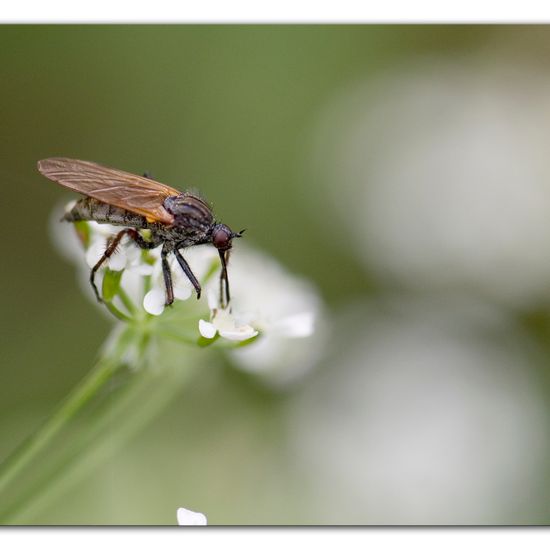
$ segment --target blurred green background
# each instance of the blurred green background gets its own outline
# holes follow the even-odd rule
[[[276,257],[292,272],[313,280],[332,313],[362,297],[380,296],[384,287],[353,253],[354,235],[345,231],[330,202],[320,200],[321,184],[311,166],[313,136],[323,110],[339,92],[359,80],[368,81],[396,67],[406,67],[414,58],[466,59],[488,50],[490,58],[519,66],[527,62],[545,65],[550,46],[550,30],[545,27],[460,26],[226,26],[222,25],[82,26],[1,26],[0,31],[0,103],[2,127],[0,134],[3,230],[1,285],[3,290],[0,326],[0,459],[29,435],[89,369],[112,324],[79,291],[74,269],[54,251],[48,228],[53,207],[72,195],[36,173],[36,160],[54,155],[92,160],[135,173],[150,171],[158,180],[180,188],[197,187],[206,195],[223,221],[236,229],[246,227],[248,241]],[[285,445],[290,403],[300,388],[277,392],[226,365],[196,373],[182,395],[127,447],[24,518],[24,523],[173,524],[178,505],[206,512],[211,523],[343,523],[347,516],[317,514],[325,497],[310,480],[303,486],[292,448]],[[548,522],[548,467],[539,470],[540,492],[518,507],[519,512],[471,517],[472,522]],[[547,308],[528,307],[513,317],[545,359]],[[340,360],[332,358],[324,370],[337,369]],[[400,510],[395,522],[408,522]],[[543,465],[547,463],[545,451],[539,451]],[[538,372],[545,376],[544,358]],[[367,524],[368,517],[351,520]]]

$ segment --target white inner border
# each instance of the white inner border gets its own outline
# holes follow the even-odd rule
[[[257,529],[237,529],[198,527],[179,527],[170,529],[163,528],[151,529],[92,529],[88,528],[74,529],[12,529],[0,531],[0,542],[3,548],[26,548],[50,550],[73,550],[122,549],[128,547],[134,550],[157,548],[165,550],[201,549],[248,550],[274,550],[312,547],[318,550],[332,549],[339,547],[349,550],[442,550],[460,550],[476,548],[507,550],[547,550],[549,541],[548,530],[534,529],[526,530],[466,529],[380,529],[354,528],[322,529],[279,528]]]

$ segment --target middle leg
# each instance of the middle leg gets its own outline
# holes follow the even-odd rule
[[[169,264],[167,259],[167,255],[172,251],[170,247],[165,244],[162,249],[161,254],[162,267],[164,282],[165,283],[166,297],[165,305],[167,306],[171,305],[174,301],[174,293],[173,288],[172,277]]]
[[[190,267],[178,249],[174,249],[174,253],[177,260],[182,269],[190,281],[193,285],[196,291],[197,295],[197,299],[200,299],[201,291],[201,286],[199,282],[191,270]]]

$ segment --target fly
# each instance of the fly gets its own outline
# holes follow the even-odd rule
[[[102,166],[93,162],[63,158],[49,158],[38,162],[38,169],[41,174],[65,187],[84,195],[62,219],[69,222],[92,221],[125,227],[110,240],[103,255],[90,271],[90,283],[99,302],[103,302],[95,283],[95,275],[103,263],[115,252],[123,237],[128,235],[141,249],[152,249],[162,245],[161,258],[166,295],[165,305],[173,304],[174,298],[172,276],[167,258],[172,253],[195,289],[198,299],[201,294],[201,286],[180,250],[196,245],[211,244],[218,250],[222,268],[220,276],[220,304],[223,309],[229,304],[230,296],[227,266],[233,238],[241,237],[244,230],[237,233],[215,219],[210,207],[202,198],[188,191],[182,192],[149,178]],[[139,230],[149,230],[151,238],[145,239]]]

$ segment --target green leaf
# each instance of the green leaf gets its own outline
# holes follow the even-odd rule
[[[102,297],[105,302],[111,302],[118,292],[120,285],[123,270],[119,271],[113,271],[109,269],[106,269],[103,280],[102,289]]]

